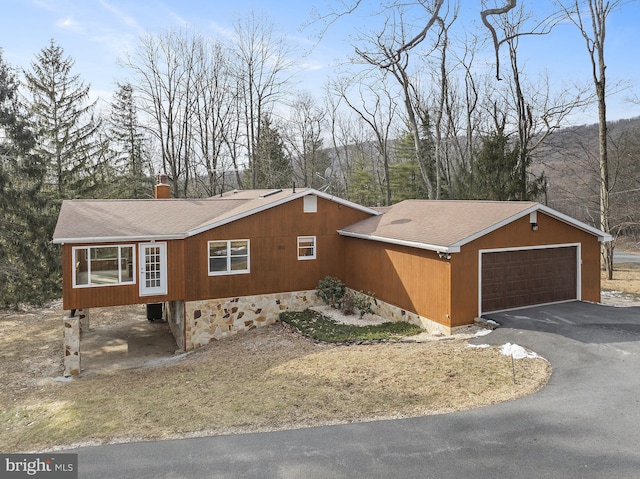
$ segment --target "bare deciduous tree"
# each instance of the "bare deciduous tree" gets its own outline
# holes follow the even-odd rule
[[[326,169],[331,173],[325,152],[322,151],[323,141],[323,128],[326,111],[320,107],[309,93],[302,93],[292,103],[290,117],[287,122],[288,126],[285,144],[293,163],[294,174],[297,184],[306,187],[316,187],[323,188],[331,180],[325,176]],[[318,175],[323,176],[318,179]]]
[[[535,200],[544,190],[544,176],[533,174],[532,169],[533,155],[545,139],[555,130],[559,128],[563,120],[577,107],[584,104],[584,92],[577,88],[571,92],[561,91],[552,99],[548,79],[542,76],[536,85],[527,81],[527,76],[521,66],[518,55],[519,51],[519,43],[522,37],[534,34],[539,35],[550,32],[545,29],[539,30],[539,22],[531,29],[524,28],[529,17],[524,8],[520,6],[501,16],[499,22],[507,47],[509,63],[509,76],[507,80],[507,97],[500,102],[505,106],[513,107],[513,123],[518,151],[518,200]]]
[[[173,195],[183,197],[187,195],[192,172],[191,151],[193,138],[192,129],[192,118],[194,111],[196,78],[195,69],[195,56],[200,40],[198,36],[169,31],[159,35],[147,34],[141,38],[134,54],[124,59],[124,65],[133,71],[142,103],[142,109],[155,124],[149,130],[160,144],[162,168],[169,176],[172,186]]]
[[[285,87],[290,79],[288,70],[292,65],[291,52],[284,38],[274,38],[273,25],[265,19],[258,19],[253,12],[247,18],[236,22],[232,50],[234,57],[235,79],[240,89],[243,121],[245,126],[246,144],[251,187],[255,188],[257,183],[260,159],[257,148],[261,135],[261,126],[265,117],[273,114],[276,101],[286,93]]]
[[[605,54],[606,24],[609,14],[617,7],[622,4],[624,0],[587,0],[583,2],[576,0],[570,5],[562,5],[568,17],[578,29],[585,42],[591,67],[592,80],[597,99],[599,132],[599,170],[600,192],[600,211],[599,226],[602,231],[611,233],[610,214],[610,200],[609,167],[607,144],[607,127],[606,98],[607,94]],[[609,242],[602,245],[603,262],[609,279],[613,279],[613,243]]]
[[[389,177],[389,168],[391,144],[394,122],[397,117],[396,112],[398,107],[394,100],[392,91],[386,84],[384,75],[372,84],[360,83],[358,91],[358,101],[357,105],[351,98],[347,81],[334,82],[334,90],[351,110],[368,126],[375,139],[375,147],[382,161],[382,176],[378,176],[378,183],[384,192],[386,205],[390,205],[392,195]]]
[[[400,86],[408,125],[413,136],[415,151],[415,157],[430,199],[436,197],[432,178],[425,160],[426,156],[422,144],[422,136],[421,113],[426,112],[426,106],[419,103],[422,99],[419,95],[415,86],[416,80],[409,71],[410,58],[409,53],[412,48],[401,48],[407,43],[408,25],[404,22],[401,10],[392,13],[385,23],[385,27],[382,32],[367,40],[372,51],[356,48],[356,54],[367,63],[390,74]],[[427,24],[429,28],[433,25],[439,11],[430,12],[433,16],[433,20]],[[436,9],[440,8],[443,2],[437,2]]]
[[[239,112],[237,108],[237,95],[230,69],[229,60],[222,45],[213,39],[202,40],[197,47],[196,58],[196,75],[195,89],[196,97],[194,103],[194,146],[197,150],[198,164],[205,168],[206,176],[206,182],[203,187],[209,197],[223,191],[225,180],[224,176],[225,172],[233,167],[232,157],[227,150],[227,141],[231,136],[233,130],[239,126]]]

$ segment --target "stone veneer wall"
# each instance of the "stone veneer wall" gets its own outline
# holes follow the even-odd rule
[[[171,331],[176,341],[176,343],[179,349],[185,349],[184,338],[184,327],[185,305],[184,301],[171,301],[166,303],[165,304],[165,315]]]
[[[275,323],[278,319],[281,312],[287,310],[300,311],[320,303],[314,290],[253,296],[185,302],[185,329],[184,333],[185,341],[184,350],[189,351],[225,337]]]
[[[445,335],[450,335],[454,332],[454,328],[441,324],[427,318],[375,298],[372,305],[374,313],[387,320],[395,322],[404,321],[419,326],[424,329],[429,333],[439,332]],[[362,294],[353,290],[349,290],[354,294]]]
[[[321,300],[317,297],[315,290],[295,292],[197,301],[184,302],[184,349],[188,351],[220,339],[274,323],[278,320],[280,312],[288,310],[298,311],[321,304]],[[390,321],[405,321],[419,326],[430,333],[439,332],[446,335],[451,335],[455,329],[375,298],[373,306],[374,313]],[[167,317],[173,330],[173,321]],[[179,336],[174,332],[177,341]]]

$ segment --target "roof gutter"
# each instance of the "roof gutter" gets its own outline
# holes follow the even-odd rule
[[[350,232],[342,230],[338,230],[338,233],[342,236],[374,241],[391,244],[410,247],[442,253],[456,253],[460,252],[460,247],[454,245],[450,246],[434,245],[418,242],[404,240],[400,240],[377,236]]]
[[[188,235],[180,234],[176,234],[172,235],[162,235],[140,236],[121,236],[99,237],[64,238],[54,238],[52,242],[55,244],[62,244],[69,243],[78,244],[111,243],[134,242],[148,242],[185,239]]]

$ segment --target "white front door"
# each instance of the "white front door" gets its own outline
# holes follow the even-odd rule
[[[166,243],[142,243],[139,245],[140,283],[140,296],[162,295],[167,293],[166,249]]]

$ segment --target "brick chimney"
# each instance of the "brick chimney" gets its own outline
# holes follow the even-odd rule
[[[168,176],[165,174],[158,174],[158,182],[154,188],[154,195],[155,199],[166,199],[170,198],[171,193],[171,189],[168,183]]]

